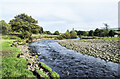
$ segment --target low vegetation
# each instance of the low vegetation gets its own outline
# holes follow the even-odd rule
[[[31,77],[35,78],[35,77],[32,72],[26,69],[27,67],[27,61],[23,58],[19,58],[21,59],[17,58],[17,56],[20,52],[21,53],[20,49],[16,47],[11,47],[10,44],[13,43],[14,40],[3,40],[2,45],[2,76],[3,78],[10,77],[21,77],[19,78]]]
[[[60,79],[59,73],[58,75],[54,70],[51,74],[51,77],[54,79]]]
[[[43,73],[44,72],[38,69],[36,69],[36,71],[41,77],[42,78],[46,79],[50,79],[50,78],[47,74]]]
[[[58,35],[53,35],[41,34],[36,34],[38,35],[34,34],[33,33],[32,38],[38,38],[36,39],[43,38],[56,38],[60,36]]]
[[[52,72],[52,69],[48,66],[42,62],[40,62],[40,66],[44,68],[46,70],[50,72]]]

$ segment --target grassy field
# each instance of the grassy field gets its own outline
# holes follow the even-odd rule
[[[59,35],[53,35],[41,34],[33,34],[32,37],[35,38],[46,38],[44,37],[48,38],[52,38],[59,37]]]
[[[27,77],[34,77],[35,78],[35,76],[33,74],[33,73],[26,69],[27,67],[27,61],[23,58],[17,58],[17,55],[22,52],[20,50],[18,47],[12,47],[10,46],[11,44],[14,40],[8,40],[2,39],[1,46],[2,44],[2,50],[1,48],[2,52],[2,76],[3,78],[8,77],[22,77],[20,78]]]

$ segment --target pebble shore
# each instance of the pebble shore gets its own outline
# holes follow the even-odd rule
[[[70,49],[74,50],[83,54],[85,54],[96,57],[97,59],[98,57],[107,61],[111,61],[115,63],[120,63],[120,56],[119,52],[120,54],[119,44],[119,40],[110,40],[96,39],[85,39],[77,40],[79,39],[75,39],[71,40],[58,40],[57,42],[63,46],[69,49]]]

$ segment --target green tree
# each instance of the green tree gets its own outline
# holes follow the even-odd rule
[[[55,31],[54,34],[55,35],[60,35],[59,31]]]
[[[94,35],[94,31],[92,30],[89,31],[89,36],[93,36]]]
[[[109,28],[108,30],[109,25],[105,23],[104,22],[105,28],[105,36],[108,36],[109,34]]]
[[[40,34],[43,33],[43,29],[44,28],[40,27],[40,31],[39,32]]]
[[[77,38],[77,35],[76,30],[75,32],[74,30],[70,32],[71,39],[72,38]]]
[[[0,23],[0,30],[2,33],[3,34],[7,34],[10,30],[10,25],[8,24],[3,20],[1,20]]]
[[[109,31],[109,36],[113,37],[115,34],[116,33],[112,30]]]
[[[36,33],[34,34],[39,33],[40,29],[40,26],[37,25],[38,21],[34,19],[30,16],[27,15],[23,13],[23,14],[18,15],[13,18],[15,19],[10,20],[9,24],[11,24],[11,29],[16,32],[22,33],[23,37],[24,38],[29,37],[33,34],[31,33]],[[28,35],[26,35],[27,33]],[[29,34],[28,33],[29,31]]]
[[[67,32],[64,34],[66,39],[70,39],[71,37],[71,36],[70,32]]]
[[[81,35],[86,36],[88,35],[87,31],[77,31],[77,35]]]
[[[62,38],[69,39],[71,38],[70,32],[67,32],[65,33],[61,35],[60,34],[60,38],[61,38],[64,39]]]
[[[107,31],[103,29],[99,29],[99,36],[103,37],[106,36],[105,31]]]
[[[48,34],[50,35],[53,34],[49,31],[44,31],[44,34]]]
[[[94,32],[94,36],[99,36],[100,35],[100,31],[97,27],[96,30]]]
[[[40,33],[41,29],[40,26],[36,25],[34,25],[31,30],[31,32],[34,34],[36,34]]]

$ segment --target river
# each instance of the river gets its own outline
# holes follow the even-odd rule
[[[118,77],[118,68],[119,64],[111,62],[107,62],[99,58],[95,58],[91,56],[81,54],[80,52],[77,52],[73,50],[68,49],[62,46],[55,41],[56,40],[51,39],[50,40],[46,40],[38,41],[31,43],[30,42],[30,46],[34,46],[35,48],[38,53],[41,53],[40,57],[39,55],[40,62],[43,62],[49,66],[55,71],[59,74],[60,74],[60,77],[65,77],[69,78],[76,77],[111,77],[109,78],[114,77]]]

